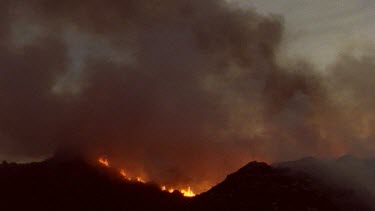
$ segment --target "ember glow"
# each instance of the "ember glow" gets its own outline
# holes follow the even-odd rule
[[[180,192],[186,197],[194,197],[195,195],[193,191],[191,189],[189,185],[187,189],[181,189]]]
[[[119,172],[122,177],[127,180],[131,181],[132,179],[131,178],[127,176],[126,172],[122,169],[121,168]]]
[[[190,186],[187,186],[187,188],[180,189],[176,189],[171,187],[167,187],[166,185],[163,185],[159,187],[162,191],[166,191],[170,193],[172,193],[176,190],[180,192],[184,197],[194,197],[196,194],[192,191]],[[147,183],[147,181],[143,178],[139,176],[137,176],[133,178],[129,176],[128,175],[122,168],[121,170],[120,168],[119,173],[125,180],[130,181],[135,181],[139,183]],[[103,157],[99,157],[101,158],[98,158],[98,163],[104,167],[108,168],[110,167],[108,159]]]
[[[140,177],[136,177],[136,181],[142,183],[146,183],[146,181]]]
[[[104,158],[103,159],[102,157],[98,159],[98,162],[102,165],[106,167],[109,167],[109,163],[108,159]]]
[[[175,0],[97,1],[84,0],[53,1],[43,0],[21,1],[1,0],[0,8],[0,157],[7,160],[25,160],[47,157],[60,148],[77,150],[89,159],[97,158],[98,153],[106,152],[113,163],[104,158],[98,161],[106,167],[113,167],[114,163],[129,163],[129,168],[116,171],[126,179],[137,182],[158,181],[165,191],[172,192],[184,188],[188,193],[189,187],[196,193],[201,193],[221,181],[227,175],[252,160],[276,162],[309,156],[330,158],[346,154],[365,156],[375,156],[375,82],[375,54],[373,42],[369,43],[358,34],[358,42],[341,27],[337,28],[340,37],[331,37],[348,44],[347,48],[322,38],[338,20],[328,9],[326,18],[334,21],[314,32],[315,24],[306,23],[290,13],[305,14],[302,10],[286,8],[288,12],[286,19],[272,12],[260,13],[256,7],[246,7],[248,0]],[[307,52],[315,52],[317,58],[323,56],[327,45],[340,51],[323,71],[313,65],[309,56],[283,58],[283,52],[289,45]],[[360,26],[371,28],[369,37],[373,38],[373,16],[363,16],[360,11],[348,23],[348,30],[354,30],[356,38]],[[314,44],[314,51],[296,43],[304,34],[309,38],[323,39],[321,45]],[[354,1],[344,0],[361,8],[375,8],[374,1],[366,0]],[[264,6],[279,8],[278,4],[271,0],[253,0]],[[329,0],[337,5],[326,8],[342,8],[345,4],[340,1]],[[320,11],[323,0],[311,1],[317,6]],[[310,21],[322,20],[318,16],[306,18]],[[363,25],[355,23],[359,17],[363,17]],[[311,4],[297,4],[304,7]],[[318,25],[326,21],[316,21]]]

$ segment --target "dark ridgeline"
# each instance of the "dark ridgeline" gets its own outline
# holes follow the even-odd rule
[[[313,174],[309,174],[297,167],[305,166],[301,169],[312,169],[316,167],[323,169],[322,165],[309,159],[270,166],[264,163],[252,162],[230,175],[222,182],[208,191],[191,199],[185,198],[178,192],[172,194],[161,191],[157,185],[150,184],[130,183],[122,179],[117,172],[109,168],[104,168],[98,165],[92,165],[77,156],[65,156],[59,155],[43,162],[26,164],[4,163],[0,165],[0,185],[1,189],[0,202],[1,210],[46,210],[50,211],[95,210],[206,210],[268,210],[272,211],[283,210],[287,211],[300,210],[312,211],[319,210],[358,210],[365,211],[371,209],[355,191],[343,186],[333,183],[329,183]]]
[[[282,210],[289,211],[312,211],[323,210],[332,211],[343,210],[348,211],[359,210],[363,211],[368,210],[372,210],[370,206],[351,189],[335,184],[327,183],[319,177],[312,176],[302,171],[298,171],[292,168],[270,166],[265,163],[251,162],[234,173],[230,175],[222,182],[207,192],[194,199],[193,210],[263,210],[278,211]]]
[[[116,210],[181,210],[187,200],[177,192],[173,194],[160,191],[159,187],[152,184],[145,185],[140,183],[133,183],[125,182],[116,171],[97,165],[91,165],[77,157],[70,159],[64,156],[58,156],[40,163],[20,164],[9,164],[3,163],[0,167],[0,211],[36,210],[39,211],[43,210],[50,211],[82,211],[101,210],[105,211]]]

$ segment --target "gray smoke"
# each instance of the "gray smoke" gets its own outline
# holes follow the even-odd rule
[[[275,55],[283,38],[283,18],[278,16],[262,16],[251,10],[238,9],[223,1],[211,0],[203,1],[191,0],[173,1],[115,0],[109,1],[89,0],[71,1],[30,0],[26,1],[1,1],[0,6],[0,155],[8,159],[37,158],[46,156],[59,148],[78,148],[91,157],[105,154],[118,165],[157,181],[178,184],[189,183],[196,184],[196,188],[211,185],[233,170],[252,159],[272,161],[299,157],[307,155],[332,156],[348,153],[367,155],[373,153],[371,121],[374,121],[371,77],[375,66],[372,57],[356,57],[348,55],[332,66],[331,75],[320,76],[308,62],[298,61],[288,67],[282,67],[277,64]]]

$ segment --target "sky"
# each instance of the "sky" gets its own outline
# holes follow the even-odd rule
[[[276,1],[270,0],[233,0],[231,1],[245,8],[254,8],[259,12],[265,14],[275,14],[282,15],[285,20],[285,31],[283,48],[280,54],[283,59],[301,57],[305,59],[307,58],[317,66],[322,71],[326,71],[326,66],[334,62],[340,52],[355,48],[359,53],[370,46],[375,46],[375,20],[375,1],[369,0],[359,0],[355,1],[349,0],[280,0]]]
[[[43,0],[0,1],[0,159],[15,161],[27,161],[46,158],[56,151],[77,151],[92,159],[105,155],[116,165],[145,178],[169,185],[194,184],[193,188],[208,187],[251,160],[274,162],[310,156],[330,158],[348,154],[363,156],[375,156],[375,82],[375,51],[373,33],[374,1],[307,1],[298,0],[268,1],[180,0],[114,0],[110,1],[76,0],[57,1]]]

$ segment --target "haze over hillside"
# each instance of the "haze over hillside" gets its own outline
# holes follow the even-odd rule
[[[160,189],[160,184],[130,181],[122,177],[116,169],[103,166],[96,162],[84,160],[80,157],[62,156],[55,156],[45,161],[37,163],[19,164],[3,162],[0,166],[0,184],[2,188],[0,199],[2,209],[18,211],[25,210],[72,210],[165,210],[229,210],[266,210],[272,211],[277,210],[284,211],[297,210],[336,211],[371,210],[375,208],[374,204],[369,204],[375,196],[368,192],[357,183],[348,184],[341,180],[339,175],[331,173],[336,171],[332,165],[328,168],[322,168],[324,162],[310,158],[270,166],[261,162],[251,162],[234,173],[230,174],[226,179],[209,190],[192,198],[185,197],[177,191],[171,193]],[[374,160],[358,160],[353,161],[363,166],[357,168],[358,171],[352,172],[351,176],[357,177],[363,175],[363,167],[370,168],[374,177]],[[353,160],[344,158],[332,161],[343,169],[352,168]],[[328,176],[333,180],[327,180]]]
[[[311,156],[325,159],[351,154],[360,157],[375,156],[375,47],[365,38],[373,32],[374,0],[308,0],[252,1],[254,7],[246,6],[246,0],[49,0],[0,0],[0,159],[28,162],[48,158],[55,150],[68,149],[78,151],[88,160],[103,156],[109,159],[113,165],[131,175],[181,190],[186,186],[197,193],[204,192],[250,161],[257,160],[271,163]],[[339,36],[359,41],[342,50],[336,44]],[[337,52],[323,71],[319,68],[321,59],[327,57],[327,48]],[[360,177],[351,177],[354,181],[374,186],[365,171]],[[288,53],[288,59],[279,61],[284,49],[301,49],[296,57]],[[355,161],[351,169],[338,169],[348,176],[357,167]],[[280,14],[268,13],[273,8],[280,8]],[[300,58],[300,51],[309,51]]]

